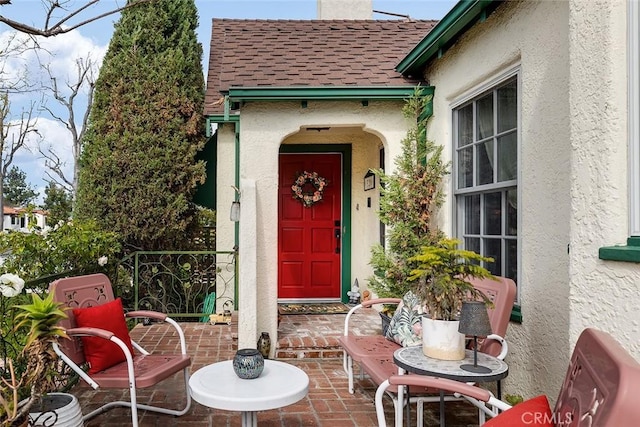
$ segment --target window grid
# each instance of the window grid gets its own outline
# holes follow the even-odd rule
[[[518,115],[517,74],[454,109],[453,120],[454,133],[456,178],[455,188],[457,220],[457,234],[462,241],[465,248],[494,258],[495,262],[485,266],[494,274],[509,277],[517,281],[518,262],[517,239],[517,146]],[[515,102],[507,103],[500,108],[499,91],[508,86],[515,90],[513,94]],[[515,139],[516,149],[511,151],[513,168],[508,173],[503,170],[508,166],[509,147],[501,144],[509,144],[509,136]],[[480,115],[484,113],[485,129],[482,129]],[[505,128],[504,123],[509,124],[510,117],[513,125]],[[505,154],[506,158],[500,158],[501,148]],[[507,177],[501,182],[501,174]],[[491,120],[487,117],[490,111]],[[491,104],[487,101],[491,96]]]

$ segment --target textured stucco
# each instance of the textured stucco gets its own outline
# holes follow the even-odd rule
[[[401,112],[403,103],[399,101],[370,102],[365,107],[359,102],[310,101],[305,108],[298,102],[247,103],[242,107],[240,127],[240,182],[255,182],[255,200],[245,199],[245,190],[240,186],[242,211],[240,224],[239,293],[255,291],[257,304],[255,315],[240,316],[239,343],[254,343],[259,332],[268,331],[273,340],[277,340],[277,228],[278,218],[277,195],[279,147],[283,144],[350,144],[352,148],[351,216],[351,279],[342,285],[348,289],[356,278],[364,290],[372,268],[368,265],[371,245],[379,241],[377,210],[379,199],[379,184],[375,190],[364,192],[363,177],[369,169],[379,167],[379,150],[385,147],[387,171],[394,169],[392,160],[400,153],[400,142],[405,135],[409,124]],[[225,159],[218,162],[218,251],[233,247],[233,225],[228,219],[228,210],[233,197],[234,155],[234,133],[225,126],[218,136],[218,159]],[[250,266],[245,262],[252,252],[245,256],[243,246],[255,244],[255,264]],[[305,127],[331,127],[329,131],[306,131]],[[250,303],[240,302],[239,310],[254,310]],[[366,206],[371,196],[371,208]],[[256,284],[244,284],[245,279]],[[255,280],[251,278],[255,268]]]
[[[597,253],[599,247],[615,244],[624,244],[629,233],[627,138],[627,6],[624,0],[610,1],[584,2],[572,0],[570,4],[569,35],[571,71],[570,77],[572,173],[575,178],[571,187],[572,209],[570,269],[571,285],[571,340],[575,340],[584,327],[595,326],[612,333],[640,361],[640,316],[637,309],[640,299],[640,264],[598,260]]]
[[[429,129],[429,137],[448,146],[445,152],[452,156],[451,111],[455,104],[510,70],[520,69],[519,222],[519,296],[523,317],[522,324],[511,323],[508,334],[510,374],[504,383],[506,392],[530,396],[543,392],[555,399],[566,370],[569,356],[580,332],[590,325],[610,332],[640,360],[638,314],[631,311],[639,301],[640,268],[635,264],[603,262],[598,259],[598,247],[623,243],[627,236],[626,104],[625,1],[576,1],[505,2],[485,21],[476,25],[426,71],[425,76],[435,88],[434,116]],[[451,186],[448,201],[440,215],[444,230],[451,234],[454,230]]]
[[[218,251],[232,251],[235,243],[235,223],[230,221],[230,210],[231,204],[235,199],[235,190],[232,188],[237,185],[235,181],[234,162],[235,156],[235,124],[223,124],[218,126],[217,133],[217,158],[219,159],[216,166],[217,200],[216,247]],[[218,289],[216,308],[216,312],[222,312],[222,310],[230,307],[224,307],[224,303],[228,301],[235,301],[235,289],[229,287],[223,290]],[[233,283],[233,281],[225,280],[225,283]]]

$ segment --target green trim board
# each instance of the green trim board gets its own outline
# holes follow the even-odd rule
[[[291,145],[280,145],[280,153],[313,153],[338,152],[342,154],[343,158],[342,191],[343,195],[342,204],[342,219],[343,229],[341,259],[342,268],[341,275],[341,299],[345,304],[349,299],[347,293],[351,288],[351,267],[352,235],[351,231],[352,227],[351,209],[352,151],[352,144],[291,144]]]
[[[627,245],[612,246],[599,248],[599,258],[603,260],[607,260],[640,263],[640,236],[632,236],[627,239]]]
[[[404,75],[418,75],[425,64],[435,57],[441,56],[444,50],[454,44],[457,39],[476,23],[484,20],[502,2],[495,0],[460,0],[445,16],[401,61],[396,67],[396,71]]]
[[[233,101],[276,101],[299,100],[386,100],[408,99],[415,91],[415,86],[362,87],[341,87],[328,86],[324,87],[272,87],[268,88],[260,87],[230,87],[228,97]],[[425,95],[433,94],[433,87],[426,85],[423,89]]]
[[[240,121],[240,116],[237,114],[228,116],[222,115],[210,115],[205,117],[205,127],[206,125],[205,133],[207,138],[211,137],[213,133],[211,131],[211,123],[232,123],[236,124],[236,128]]]

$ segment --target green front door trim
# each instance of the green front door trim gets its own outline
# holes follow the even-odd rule
[[[341,262],[341,298],[342,302],[348,302],[348,297],[347,293],[351,288],[351,252],[352,248],[351,241],[351,177],[352,155],[352,148],[351,144],[321,144],[295,145],[281,145],[280,149],[280,153],[322,153],[337,152],[341,153],[343,157],[342,174],[342,239]]]

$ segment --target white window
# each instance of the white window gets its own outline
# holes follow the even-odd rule
[[[640,51],[640,5],[637,0],[633,0],[629,2],[629,25],[630,29],[629,34],[629,92],[629,143],[630,175],[629,179],[630,187],[630,235],[636,237],[640,237]]]
[[[453,114],[455,198],[456,208],[456,235],[463,242],[465,248],[493,258],[495,262],[485,266],[494,274],[511,278],[517,282],[518,270],[518,187],[519,117],[519,90],[518,70],[513,70],[470,94],[454,105]]]

